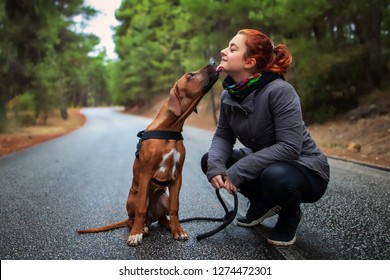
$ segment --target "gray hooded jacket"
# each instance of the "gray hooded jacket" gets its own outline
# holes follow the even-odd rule
[[[326,157],[316,145],[303,121],[299,97],[293,87],[283,79],[277,79],[265,85],[262,89],[252,92],[240,103],[233,99],[226,90],[222,93],[220,115],[217,127],[209,152],[207,177],[209,181],[216,175],[227,175],[235,186],[239,186],[245,181],[256,179],[268,165],[280,161],[294,161],[314,171],[322,177],[325,181],[329,182],[329,166]],[[230,156],[240,159],[227,170],[225,164]],[[245,147],[239,151],[235,150],[233,155],[233,148],[237,138]]]

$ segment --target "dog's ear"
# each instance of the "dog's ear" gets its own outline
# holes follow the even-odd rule
[[[180,116],[181,114],[181,106],[180,101],[175,90],[175,88],[172,88],[170,91],[170,95],[168,101],[168,109],[173,112],[176,116]]]

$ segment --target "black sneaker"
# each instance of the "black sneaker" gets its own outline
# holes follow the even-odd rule
[[[263,210],[261,210],[261,205],[254,203],[253,205],[252,202],[250,206],[248,209],[246,216],[237,218],[237,225],[239,226],[248,227],[252,227],[257,225],[261,223],[267,218],[271,217],[279,213],[279,212],[281,208],[278,206],[276,206],[268,210],[269,209]]]
[[[294,216],[283,214],[285,213],[280,213],[279,218],[270,236],[267,240],[270,244],[277,246],[286,246],[294,244],[296,240],[296,231],[298,227],[302,224],[303,220],[303,215],[300,210],[293,215]]]

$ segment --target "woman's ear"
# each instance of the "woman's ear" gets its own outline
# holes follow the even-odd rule
[[[251,57],[253,58],[249,58],[245,59],[245,61],[244,68],[249,69],[250,69],[256,66],[257,62],[255,58]]]

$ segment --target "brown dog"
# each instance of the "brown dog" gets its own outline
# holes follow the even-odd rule
[[[150,138],[141,138],[133,168],[133,180],[129,193],[126,206],[129,218],[120,222],[101,227],[77,231],[81,233],[91,233],[104,231],[127,226],[132,228],[127,243],[131,246],[136,246],[142,243],[144,235],[149,233],[149,225],[153,222],[158,221],[172,232],[174,240],[188,240],[188,234],[180,225],[178,216],[179,206],[179,196],[182,180],[182,169],[185,157],[185,148],[180,133],[187,117],[193,112],[200,101],[218,79],[219,75],[214,65],[209,65],[197,71],[186,74],[176,82],[169,95],[156,117],[146,129],[144,134],[149,134]],[[154,133],[162,131],[164,135],[160,137]],[[169,195],[165,192],[169,187]]]

